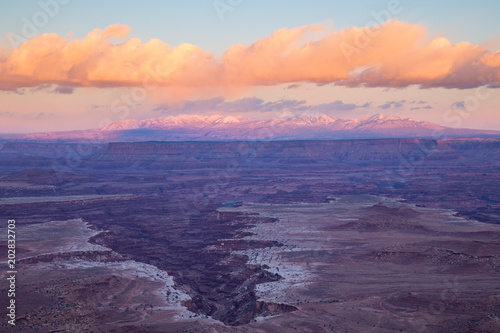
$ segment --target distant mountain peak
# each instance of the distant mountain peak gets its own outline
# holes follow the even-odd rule
[[[174,115],[161,118],[155,118],[143,120],[125,120],[100,128],[105,132],[113,132],[138,129],[155,131],[155,138],[162,139],[169,139],[173,130],[176,137],[184,137],[188,139],[195,139],[199,138],[228,140],[251,139],[261,138],[264,134],[264,139],[329,139],[349,137],[407,137],[430,136],[434,130],[444,128],[439,125],[410,118],[403,119],[397,116],[381,114],[377,114],[356,119],[341,119],[318,112],[308,112],[299,115],[287,114],[271,119],[261,120],[246,118],[240,115]]]
[[[154,118],[143,120],[134,120],[132,119],[119,121],[101,128],[102,131],[111,131],[132,129],[145,128],[155,128],[159,129],[173,127],[191,127],[208,126],[216,124],[235,125],[244,123],[250,125],[263,122],[261,120],[246,118],[240,115],[235,116],[209,115],[211,116],[197,115],[184,115],[169,116],[161,118]],[[367,116],[357,119],[341,119],[317,112],[312,112],[296,115],[290,114],[271,119],[264,120],[270,124],[279,124],[293,126],[307,126],[312,127],[324,125],[334,124],[339,122],[353,124],[360,126],[374,125],[390,121],[397,121],[401,123],[395,127],[400,127],[406,123],[413,126],[417,123],[427,123],[410,118],[403,119],[397,116],[381,114],[379,113],[371,116]],[[436,126],[440,125],[432,124]]]
[[[108,141],[169,141],[192,140],[313,140],[358,139],[388,138],[465,137],[475,137],[500,136],[500,131],[484,131],[480,130],[448,128],[431,122],[421,121],[411,118],[402,118],[394,115],[376,114],[356,119],[341,119],[317,112],[295,115],[290,113],[269,119],[257,119],[247,118],[240,115],[207,115],[185,114],[140,120],[131,119],[119,121],[101,128],[94,130],[95,136]],[[50,141],[77,141],[88,136],[89,131],[72,131],[70,132],[40,133],[20,135],[15,136],[15,139]]]
[[[397,116],[378,113],[375,114],[370,116],[365,116],[361,118],[357,119],[360,123],[383,122],[381,121],[392,121],[403,120],[402,118]],[[405,119],[409,120],[413,120],[414,119],[408,118]]]
[[[327,124],[336,121],[338,118],[331,117],[327,115],[318,113],[306,113],[308,114],[297,115],[286,117],[279,118],[282,120],[290,124],[303,125],[309,125],[313,126],[316,125]]]
[[[224,124],[238,124],[241,122],[239,118],[232,116],[228,116],[220,118],[219,119],[215,121],[215,123]]]

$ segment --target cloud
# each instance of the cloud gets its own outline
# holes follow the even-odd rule
[[[154,108],[153,111],[167,113],[167,112],[186,113],[194,113],[202,111],[213,111],[238,112],[265,112],[287,110],[295,110],[304,107],[306,101],[302,100],[281,100],[273,102],[265,102],[261,98],[253,97],[244,98],[233,101],[226,101],[224,97],[220,96],[214,98],[201,100],[187,101],[183,103],[161,104]]]
[[[13,112],[9,111],[4,111],[6,112],[0,112],[0,117],[8,118],[12,118],[16,116],[15,115]]]
[[[209,111],[242,113],[249,112],[283,112],[281,111],[298,112],[312,111],[324,113],[335,111],[349,111],[361,108],[366,108],[372,105],[368,102],[361,105],[350,103],[345,103],[341,100],[337,100],[333,102],[314,105],[308,105],[305,100],[281,100],[270,102],[265,102],[261,98],[253,97],[244,98],[233,101],[226,101],[224,97],[219,96],[211,99],[188,101],[181,104],[177,103],[159,105],[153,109],[153,111],[170,114],[174,113],[189,114]]]
[[[444,38],[429,39],[423,26],[410,24],[391,19],[382,26],[351,28],[329,32],[318,25],[309,25],[290,29],[282,28],[250,45],[231,45],[220,59],[196,46],[188,43],[173,47],[155,38],[145,43],[136,38],[127,38],[131,29],[125,25],[112,25],[103,30],[96,29],[82,39],[70,39],[52,33],[39,35],[8,52],[0,58],[0,89],[17,92],[22,88],[51,84],[61,86],[56,90],[60,93],[70,93],[69,87],[152,87],[159,86],[196,90],[217,87],[238,87],[285,84],[292,89],[302,82],[312,82],[318,85],[333,84],[351,87],[385,87],[394,88],[417,85],[423,88],[439,87],[464,89],[486,85],[496,87],[500,85],[500,51],[490,51],[484,47],[464,42],[453,44]]]
[[[451,107],[454,109],[464,109],[466,108],[465,103],[464,101],[460,101],[453,103]]]
[[[421,106],[417,107],[413,107],[409,110],[417,110],[424,109],[422,110],[429,109],[433,109],[433,107],[429,105],[425,105],[427,106],[419,107]]]
[[[402,100],[398,101],[389,101],[383,104],[378,106],[378,108],[382,109],[399,108],[403,107],[406,102],[406,100]],[[411,102],[410,103],[411,105]]]
[[[359,108],[364,108],[368,107],[372,104],[370,103],[366,103],[360,106],[356,104],[350,103],[345,103],[339,100],[330,103],[326,103],[313,106],[310,107],[310,110],[319,112],[338,111],[350,111]]]
[[[0,90],[13,90],[24,87],[35,87],[47,84],[54,84],[66,87],[109,87],[156,85],[171,86],[198,86],[213,84],[219,69],[212,54],[190,44],[183,44],[173,48],[157,39],[153,39],[143,44],[138,38],[130,38],[121,43],[116,42],[129,34],[130,28],[125,25],[111,25],[104,30],[96,29],[82,39],[74,39],[70,41],[53,33],[38,35],[11,51],[7,58],[0,60]],[[58,92],[69,92],[66,88]]]
[[[215,98],[200,100],[190,101],[186,101],[180,104],[176,103],[169,104],[167,103],[159,105],[153,109],[153,111],[165,113],[166,112],[178,112],[189,113],[193,112],[202,111],[212,110],[216,109],[225,103],[225,98],[221,96]]]
[[[10,92],[14,93],[18,95],[24,95],[26,93],[26,89],[22,88],[15,88],[10,91]],[[0,90],[2,90],[1,88]]]
[[[70,87],[58,86],[52,90],[53,93],[60,94],[72,94],[74,90],[74,88]]]
[[[167,104],[163,104],[161,105],[156,106],[158,107],[153,108],[153,110],[151,111],[158,112],[165,112],[169,111],[169,108]]]
[[[31,119],[29,118],[35,119],[50,118],[55,116],[55,114],[53,113],[48,113],[40,112],[36,114],[32,113],[25,114],[19,113],[15,113],[10,111],[6,111],[4,112],[0,112],[0,118],[12,118]]]
[[[73,87],[59,86],[54,86],[53,84],[45,83],[46,84],[42,84],[29,88],[15,88],[10,91],[16,94],[21,95],[25,95],[26,93],[43,92],[54,94],[71,94],[75,91]]]

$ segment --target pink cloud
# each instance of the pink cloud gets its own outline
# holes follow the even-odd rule
[[[148,87],[154,85],[191,90],[218,87],[243,87],[260,85],[297,84],[301,82],[330,83],[349,86],[388,87],[402,87],[410,85],[419,85],[423,88],[433,87],[466,88],[488,85],[494,86],[500,84],[500,51],[492,52],[481,46],[465,42],[454,44],[443,38],[429,40],[424,27],[393,20],[378,27],[355,27],[328,33],[316,25],[280,30],[250,45],[234,45],[228,48],[222,58],[218,59],[212,54],[192,44],[182,44],[174,48],[155,38],[143,44],[138,38],[129,38],[121,42],[130,33],[130,27],[123,25],[112,25],[103,30],[95,29],[84,38],[71,40],[54,34],[43,34],[35,37],[0,57],[0,89],[7,90],[51,84],[67,87]],[[322,33],[321,39],[308,40],[310,34]]]

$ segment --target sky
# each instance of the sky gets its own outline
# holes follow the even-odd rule
[[[181,114],[204,114],[239,115],[256,118],[272,118],[284,112],[301,113],[322,113],[340,118],[355,118],[380,113],[435,122],[444,126],[500,130],[500,119],[497,108],[500,102],[500,26],[497,22],[500,12],[500,1],[418,1],[414,0],[360,1],[282,1],[238,0],[126,1],[28,0],[3,2],[0,19],[0,133],[57,131],[94,128],[125,119],[143,119]]]

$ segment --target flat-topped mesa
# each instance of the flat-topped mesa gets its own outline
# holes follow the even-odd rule
[[[0,158],[8,156],[14,157],[17,156],[26,156],[30,155],[50,158],[65,157],[68,155],[68,151],[81,151],[85,150],[87,156],[102,149],[103,145],[97,144],[90,144],[86,142],[84,146],[77,143],[63,143],[41,142],[13,142],[5,142],[0,149]]]
[[[292,148],[331,147],[384,146],[389,146],[396,145],[400,147],[415,145],[430,145],[445,144],[458,150],[462,151],[480,149],[495,149],[500,148],[500,138],[475,138],[453,139],[413,138],[397,138],[389,139],[367,139],[335,140],[283,140],[261,141],[246,140],[232,141],[157,141],[135,142],[111,142],[106,145],[106,152],[131,149],[134,151],[147,150],[153,150],[161,151],[167,149],[183,150],[188,149],[195,149],[218,148],[222,151],[226,149],[233,149],[236,147],[263,147],[274,148],[281,147]],[[3,150],[21,148],[30,148],[37,149],[41,147],[48,149],[62,149],[71,144],[45,144],[17,142],[10,142],[5,144]]]
[[[170,143],[156,142],[144,142],[140,143],[124,142],[126,143],[121,142],[119,143],[108,143],[106,147],[105,154],[112,155],[130,154],[135,155],[147,155],[151,154],[174,155],[179,155],[183,152]]]
[[[444,139],[443,141],[453,149],[461,153],[462,155],[476,159],[483,160],[496,161],[500,161],[500,138],[476,138],[474,139]]]
[[[150,168],[162,168],[173,164],[188,163],[192,166],[206,167],[214,163],[225,165],[231,161],[243,166],[252,164],[261,165],[272,162],[280,165],[309,164],[324,164],[341,163],[357,165],[369,165],[376,163],[386,165],[398,165],[409,161],[413,164],[422,161],[440,161],[444,163],[456,163],[466,159],[470,161],[500,161],[500,138],[446,139],[407,138],[403,139],[337,140],[249,141],[180,141],[112,142],[105,145],[86,146],[84,155],[80,155],[82,164],[91,167],[116,167],[131,166],[138,161],[147,162]],[[78,143],[54,143],[8,142],[0,150],[0,160],[9,160],[11,164],[21,163],[34,167],[40,166],[51,167],[51,158],[67,159],[70,154],[80,152]]]
[[[129,143],[109,143],[102,155],[111,156],[122,155],[128,158],[146,155],[160,159],[166,156],[181,156],[185,158],[206,159],[227,159],[248,160],[250,152],[258,158],[271,159],[278,159],[284,161],[291,159],[313,159],[317,162],[325,161],[348,162],[360,162],[381,161],[385,163],[399,163],[402,159],[418,154],[422,158],[426,157],[446,160],[462,158],[459,154],[442,140],[426,139],[380,139],[378,140],[350,140],[328,141],[272,141],[254,142],[250,141],[244,142],[151,142]]]

